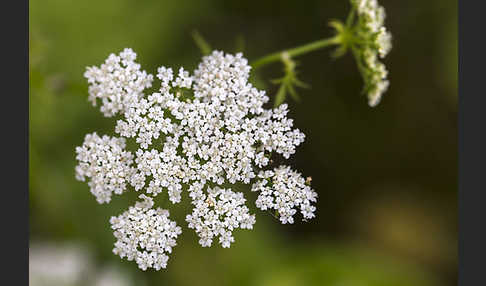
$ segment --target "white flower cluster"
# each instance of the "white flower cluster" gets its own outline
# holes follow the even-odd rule
[[[241,54],[232,55],[217,51],[203,58],[197,69],[191,74],[182,68],[175,74],[171,68],[160,67],[156,76],[161,82],[159,90],[145,95],[144,90],[151,85],[153,76],[139,71],[140,66],[133,61],[137,56],[129,49],[125,49],[119,56],[111,55],[101,68],[91,67],[86,73],[90,84],[90,97],[103,99],[101,110],[105,116],[120,115],[114,131],[128,140],[134,140],[139,146],[133,155],[127,151],[123,151],[125,139],[112,138],[96,144],[90,143],[91,137],[78,150],[80,180],[83,176],[96,177],[97,194],[109,195],[113,192],[118,193],[130,185],[136,190],[152,196],[167,192],[170,201],[175,204],[180,202],[182,192],[187,190],[191,197],[194,208],[192,214],[187,216],[187,223],[199,234],[201,246],[210,246],[214,237],[218,237],[222,247],[229,247],[234,240],[232,232],[236,228],[251,229],[256,218],[249,214],[243,195],[217,186],[240,182],[249,184],[263,167],[268,166],[271,154],[279,154],[286,158],[295,153],[295,148],[304,141],[305,135],[293,126],[293,121],[287,117],[288,108],[285,103],[274,109],[266,109],[262,106],[269,100],[264,91],[258,90],[248,82],[250,69],[248,62]],[[160,211],[136,206],[129,209],[131,219],[128,223],[127,213],[112,221],[118,241],[115,248],[116,253],[131,260],[135,259],[141,268],[164,268],[168,257],[162,252],[165,246],[174,246],[176,240],[159,241],[158,232],[175,239],[177,231],[167,233],[162,231],[164,223],[169,223],[166,215]],[[149,252],[140,252],[137,247],[141,242]],[[142,231],[139,225],[157,223],[156,229],[144,225]]]
[[[172,69],[164,67],[159,68],[157,77],[162,81],[160,91],[126,107],[125,118],[117,121],[116,132],[128,138],[134,137],[141,147],[136,153],[137,173],[132,179],[132,184],[138,191],[146,186],[146,178],[150,177],[146,192],[156,195],[166,188],[173,203],[179,202],[183,183],[202,182],[211,181],[219,185],[227,180],[231,183],[240,182],[248,183],[255,177],[254,166],[262,167],[268,165],[270,152],[274,151],[281,154],[286,158],[295,152],[295,147],[304,141],[304,134],[297,129],[292,129],[293,121],[287,118],[287,105],[283,104],[276,110],[266,110],[261,106],[269,100],[263,91],[259,91],[247,82],[250,68],[242,55],[225,55],[221,52],[214,52],[212,55],[205,57],[192,77],[182,67],[174,80]],[[156,149],[147,150],[161,135],[165,136],[165,142],[157,141],[156,145],[162,146],[160,151]],[[192,92],[194,97],[191,101],[186,96]]]
[[[131,166],[133,159],[133,154],[124,150],[125,146],[125,138],[114,138],[106,135],[99,137],[96,132],[91,134],[86,135],[82,146],[76,148],[76,158],[79,162],[75,169],[76,173],[76,178],[81,181],[85,181],[85,177],[90,178],[88,183],[91,192],[100,204],[110,202],[112,193],[118,194],[122,194],[135,171]]]
[[[89,99],[95,107],[96,106],[98,97],[102,103],[100,110],[105,116],[110,117],[116,114],[132,103],[137,102],[143,95],[143,90],[150,87],[154,77],[144,71],[140,71],[140,65],[134,62],[136,55],[132,50],[127,48],[122,51],[119,55],[111,54],[100,67],[88,67],[84,75],[90,84],[89,91]]]
[[[207,247],[211,246],[213,238],[219,236],[219,241],[223,248],[229,248],[234,239],[232,235],[232,231],[237,228],[246,229],[252,229],[255,222],[255,216],[249,214],[249,210],[245,205],[245,199],[242,193],[236,193],[228,189],[224,189],[217,187],[207,189],[208,195],[204,194],[202,190],[203,185],[196,185],[190,190],[190,194],[194,208],[192,214],[186,216],[186,220],[188,223],[188,227],[194,229],[200,238],[199,242],[203,247]]]
[[[141,270],[145,270],[148,268],[153,268],[159,270],[166,267],[168,259],[167,253],[171,253],[173,248],[176,244],[176,238],[181,232],[181,228],[177,226],[175,222],[169,219],[169,211],[158,208],[153,210],[153,200],[145,195],[140,196],[144,201],[137,203],[119,216],[110,218],[110,222],[114,231],[114,235],[117,239],[113,252],[122,258],[126,257],[130,261],[135,260]]]
[[[361,71],[365,81],[365,89],[368,95],[368,104],[373,107],[379,103],[384,92],[388,89],[389,83],[387,79],[388,73],[384,64],[378,60],[378,57],[384,58],[392,48],[391,39],[391,35],[384,26],[385,16],[385,9],[379,5],[377,0],[352,0],[358,16],[358,29],[357,33],[362,39],[363,43],[358,50],[358,59],[363,67]]]
[[[253,184],[251,190],[255,192],[260,192],[255,205],[262,210],[276,210],[282,223],[284,224],[289,223],[291,224],[295,221],[293,217],[297,211],[296,208],[299,208],[304,220],[314,218],[316,207],[310,204],[317,201],[317,193],[312,190],[300,173],[293,170],[288,166],[281,165],[273,170],[261,171],[258,176],[260,180]]]

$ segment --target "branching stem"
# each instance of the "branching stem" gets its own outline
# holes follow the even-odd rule
[[[289,49],[274,53],[268,55],[260,58],[251,63],[252,68],[256,69],[271,63],[281,61],[282,57],[282,54],[287,53],[290,58],[293,58],[310,52],[324,48],[329,46],[334,45],[340,44],[340,38],[336,37],[329,38],[323,39],[309,43],[304,45]]]

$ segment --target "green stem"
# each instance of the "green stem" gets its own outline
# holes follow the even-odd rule
[[[210,54],[212,50],[210,45],[208,43],[197,30],[192,31],[192,35],[193,39],[203,55],[208,55]]]
[[[351,48],[353,55],[355,58],[359,72],[361,73],[363,77],[365,76],[365,72],[366,70],[364,66],[363,65],[361,58],[359,57],[359,53],[355,46],[351,46]]]
[[[355,16],[355,8],[353,5],[352,8],[347,18],[346,22],[346,26],[347,28],[351,28],[353,24]]]
[[[301,55],[333,45],[339,44],[340,42],[338,37],[329,38],[323,39],[300,46],[271,54],[258,59],[251,64],[252,68],[256,69],[262,66],[275,62],[280,61],[283,53],[287,53],[289,57],[293,58],[294,57]]]

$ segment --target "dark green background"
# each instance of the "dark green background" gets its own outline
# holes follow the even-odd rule
[[[87,84],[83,76],[86,65],[100,65],[109,54],[130,46],[137,52],[139,61],[147,72],[155,73],[159,65],[194,69],[202,56],[191,38],[191,31],[197,29],[214,48],[232,52],[242,48],[246,57],[251,60],[275,51],[333,35],[327,24],[330,19],[345,19],[349,8],[348,1],[232,1],[216,0],[194,1],[140,1],[118,0],[96,1],[32,0],[30,6],[30,240],[60,243],[75,240],[89,245],[95,252],[97,265],[116,263],[136,278],[140,285],[437,285],[455,285],[457,276],[457,2],[452,0],[411,1],[379,1],[387,10],[386,24],[393,35],[393,49],[386,59],[391,85],[380,105],[373,109],[367,106],[360,77],[350,54],[335,61],[330,56],[332,48],[299,57],[300,78],[312,88],[300,90],[301,102],[288,101],[296,126],[306,134],[306,140],[289,162],[306,176],[313,176],[312,184],[319,195],[317,218],[307,223],[281,225],[265,212],[254,210],[252,195],[248,196],[252,210],[258,215],[254,231],[241,230],[235,233],[236,241],[230,249],[222,249],[218,244],[208,249],[199,247],[196,235],[185,227],[184,216],[189,210],[187,203],[170,207],[171,213],[184,228],[166,270],[141,272],[134,262],[123,261],[110,253],[114,240],[109,225],[109,217],[120,213],[135,201],[136,194],[117,195],[110,205],[98,205],[86,184],[74,180],[75,146],[82,144],[85,133],[113,134],[115,119],[106,118],[87,101]],[[282,76],[282,66],[275,64],[259,70],[257,75],[271,97],[277,89],[269,80]]]

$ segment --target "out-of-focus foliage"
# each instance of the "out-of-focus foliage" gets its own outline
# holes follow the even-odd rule
[[[333,61],[330,49],[299,57],[299,78],[312,88],[299,90],[300,102],[289,101],[295,124],[308,136],[291,163],[307,176],[313,176],[312,184],[319,194],[317,218],[309,222],[282,226],[269,215],[254,209],[252,194],[248,194],[250,208],[258,214],[255,230],[235,232],[236,243],[229,249],[199,247],[195,233],[185,227],[171,256],[167,271],[141,273],[133,262],[122,261],[111,253],[114,238],[109,227],[110,216],[119,214],[135,201],[136,193],[115,197],[109,205],[98,205],[85,184],[74,180],[75,147],[81,144],[86,133],[113,134],[114,119],[106,118],[87,101],[87,84],[82,75],[87,65],[98,65],[110,54],[129,46],[135,50],[144,69],[153,73],[159,65],[195,67],[201,55],[190,34],[197,29],[212,47],[230,52],[243,51],[250,60],[274,51],[330,36],[329,19],[346,17],[349,6],[348,1],[229,1],[217,0],[141,1],[119,0],[98,1],[32,0],[30,4],[30,155],[29,165],[30,239],[60,243],[75,240],[90,246],[94,265],[118,265],[132,277],[142,277],[148,285],[445,285],[456,285],[457,243],[456,196],[457,180],[456,104],[457,96],[457,1],[379,1],[387,10],[387,25],[393,34],[393,49],[385,61],[390,71],[391,86],[378,107],[370,110],[361,92],[361,78],[350,55]],[[269,81],[281,75],[281,64],[274,64],[252,75],[253,80],[273,97],[279,89]],[[170,210],[174,217],[182,226],[190,205],[186,202]]]

